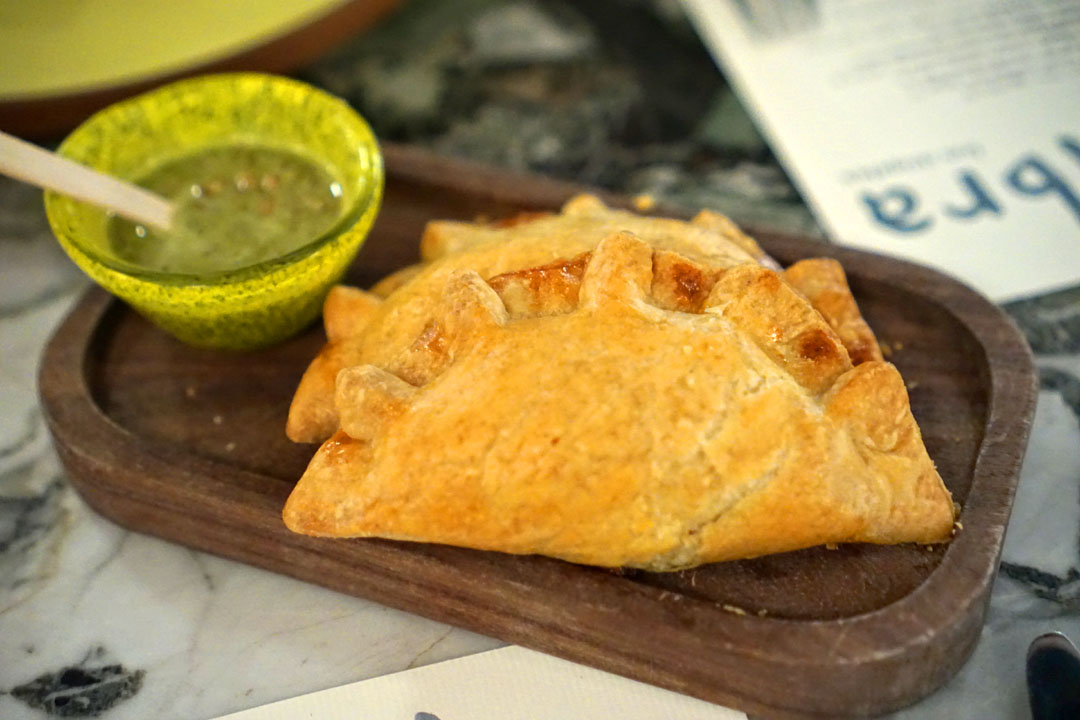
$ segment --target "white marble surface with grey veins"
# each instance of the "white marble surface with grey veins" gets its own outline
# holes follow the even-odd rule
[[[36,396],[36,370],[45,341],[88,283],[61,253],[45,226],[39,195],[0,178],[0,719],[41,720],[54,716],[127,719],[199,720],[283,698],[499,646],[498,641],[125,530],[90,511],[65,479],[42,419]],[[382,29],[311,68],[304,76],[342,94],[369,116],[380,135],[513,167],[561,175],[622,191],[649,192],[669,202],[729,211],[738,219],[809,233],[812,221],[698,44],[666,0],[624,0],[575,6],[553,0],[471,0],[455,5],[417,0]],[[1060,630],[1080,642],[1080,288],[1007,306],[1035,349],[1042,385],[1030,444],[985,627],[974,656],[945,688],[896,718],[1028,718],[1023,665],[1028,644],[1039,634]],[[543,32],[514,34],[503,30],[526,20]]]

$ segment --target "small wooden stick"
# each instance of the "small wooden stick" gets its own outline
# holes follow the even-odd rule
[[[175,207],[161,196],[111,176],[96,171],[0,131],[0,172],[16,179],[42,188],[46,188],[112,211],[132,221],[165,230],[170,229]]]

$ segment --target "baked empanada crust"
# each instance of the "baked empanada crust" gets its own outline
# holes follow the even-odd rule
[[[567,260],[593,250],[604,237],[619,231],[631,231],[656,248],[670,250],[703,267],[720,268],[757,261],[744,247],[750,247],[744,234],[735,241],[714,225],[637,215],[631,212],[609,209],[595,197],[584,195],[569,200],[561,214],[532,216],[523,221],[503,227],[472,223],[438,221],[429,223],[421,243],[428,264],[405,271],[404,279],[395,279],[376,289],[387,298],[363,324],[364,331],[329,344],[303,375],[292,403],[286,428],[287,435],[296,442],[322,442],[338,428],[332,402],[334,381],[340,369],[358,364],[391,365],[431,319],[446,280],[456,270],[471,269],[486,278]]]
[[[489,282],[472,269],[449,270],[428,315],[405,348],[383,362],[362,362],[339,370],[334,401],[342,428],[320,448],[284,507],[284,522],[295,532],[334,537],[378,537],[449,544],[520,554],[537,553],[593,565],[668,570],[837,542],[936,542],[948,539],[954,521],[952,500],[923,445],[899,372],[878,359],[854,365],[834,328],[780,274],[749,261],[715,272],[700,306],[681,311],[661,306],[653,291],[664,251],[625,232],[615,232],[588,252],[572,308],[533,306],[527,288],[566,285],[566,276],[516,270],[511,278]]]

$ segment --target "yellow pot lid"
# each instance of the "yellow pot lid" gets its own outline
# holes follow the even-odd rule
[[[0,102],[30,100],[93,91],[180,72],[186,68],[221,60],[299,28],[348,3],[344,0],[185,0],[176,3],[145,0],[0,0]]]

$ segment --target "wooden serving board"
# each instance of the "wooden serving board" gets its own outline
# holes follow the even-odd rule
[[[1035,375],[1028,347],[1008,318],[981,296],[937,272],[892,259],[806,240],[759,233],[762,246],[784,264],[809,256],[832,256],[843,262],[862,309],[909,383],[912,406],[933,459],[962,510],[962,529],[949,545],[940,547],[854,545],[813,549],[669,574],[617,573],[549,559],[380,540],[326,540],[291,534],[279,519],[283,503],[316,447],[290,444],[283,431],[288,404],[302,372],[325,339],[317,326],[275,349],[243,354],[196,350],[177,343],[99,289],[89,291],[58,330],[45,351],[39,378],[45,415],[72,482],[92,507],[124,526],[769,718],[869,716],[911,704],[944,683],[971,653],[981,628],[1035,406]],[[384,209],[349,278],[363,285],[415,259],[421,228],[428,219],[490,217],[557,207],[578,188],[554,181],[522,177],[401,147],[387,147],[388,183]]]

